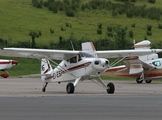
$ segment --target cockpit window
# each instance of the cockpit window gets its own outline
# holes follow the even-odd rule
[[[160,66],[161,65],[160,61],[155,61],[151,63],[155,66]]]
[[[77,56],[70,58],[70,63],[77,63]]]

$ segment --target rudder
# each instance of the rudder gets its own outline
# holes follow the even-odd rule
[[[91,42],[84,42],[86,43],[82,43],[82,51],[87,51],[95,57],[97,57],[96,50],[94,44]]]
[[[51,72],[53,70],[49,61],[49,60],[42,58],[41,63],[41,74],[47,74]],[[45,76],[41,76],[42,80],[46,79],[45,78]]]

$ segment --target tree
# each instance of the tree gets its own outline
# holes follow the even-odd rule
[[[114,28],[115,34],[114,36],[117,48],[118,49],[126,49],[127,42],[126,37],[126,32],[127,28],[119,25]]]

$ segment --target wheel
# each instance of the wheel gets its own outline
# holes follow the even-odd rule
[[[46,88],[44,86],[42,89],[42,92],[45,92],[46,90]]]
[[[115,89],[115,87],[113,83],[109,83],[107,84],[108,90],[107,88],[107,93],[112,94],[114,93]]]
[[[74,93],[74,88],[75,90],[73,83],[68,83],[66,89],[67,93],[70,94]]]
[[[144,81],[140,79],[140,78],[139,76],[136,80],[136,82],[140,84],[141,83]]]
[[[146,83],[151,83],[153,81],[151,80],[145,80]]]
[[[46,89],[48,82],[47,82],[43,85],[42,92],[45,92],[46,90]]]

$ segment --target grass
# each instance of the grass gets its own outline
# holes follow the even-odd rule
[[[5,59],[14,60],[18,61],[19,65],[16,65],[14,66],[10,69],[8,71],[11,76],[19,76],[23,75],[36,74],[40,74],[40,68],[41,64],[40,66],[41,62],[40,61],[36,59],[24,58],[18,58],[14,57],[16,58],[12,57],[13,58],[9,57],[0,57],[0,59]]]
[[[68,37],[73,36],[78,39],[83,37],[89,39],[93,40],[101,38],[107,36],[106,33],[106,27],[109,26],[119,24],[128,27],[128,31],[133,29],[134,35],[133,39],[135,39],[139,41],[143,40],[145,36],[151,41],[160,41],[161,39],[161,31],[158,27],[158,23],[162,24],[162,21],[151,20],[142,18],[127,18],[126,15],[119,15],[115,17],[111,17],[111,12],[104,10],[94,10],[78,11],[75,17],[68,17],[62,12],[57,13],[59,14],[55,14],[45,8],[41,9],[35,8],[32,5],[30,0],[0,0],[0,5],[1,3],[0,10],[1,15],[0,20],[0,38],[6,39],[7,40],[11,42],[32,40],[31,39],[30,35],[29,37],[29,32],[32,31],[41,31],[42,35],[38,38],[36,38],[36,42],[39,44],[48,44],[50,40],[51,41],[57,41],[59,40],[59,36],[61,36],[65,38],[70,38]],[[162,3],[160,0],[157,0],[156,4],[152,4],[145,2],[138,2],[135,4],[140,5],[146,4],[148,8],[149,7],[161,7]],[[146,28],[147,24],[152,25],[152,36],[147,36],[146,33]],[[102,35],[98,35],[97,32],[97,25],[98,23],[102,23],[103,28],[102,29]],[[67,22],[73,26],[71,27],[66,27],[66,22]],[[134,22],[137,26],[134,28],[130,27]],[[50,28],[54,30],[54,34],[50,33]],[[67,28],[66,29],[65,31],[61,31],[61,27]]]
[[[79,39],[83,37],[91,40],[95,40],[106,36],[107,29],[106,31],[107,26],[118,25],[127,26],[128,30],[132,30],[134,33],[133,39],[139,41],[143,40],[146,35],[147,24],[152,25],[152,36],[146,36],[152,42],[161,40],[161,29],[158,29],[158,24],[162,24],[162,20],[159,21],[141,18],[127,18],[125,14],[123,15],[117,15],[116,17],[112,17],[111,12],[104,10],[94,10],[78,11],[75,17],[68,17],[62,12],[55,14],[45,8],[41,9],[36,8],[31,5],[31,0],[0,0],[0,37],[7,40],[12,43],[19,41],[27,41],[32,39],[29,35],[30,31],[41,31],[42,35],[38,38],[36,38],[36,44],[47,44],[51,41],[58,41],[60,36],[65,37],[63,38],[68,38],[72,36]],[[19,63],[19,65],[12,68],[9,71],[11,75],[16,76],[28,74],[40,73],[40,61],[33,59],[20,58],[16,58],[0,57],[6,59],[16,59]],[[147,7],[157,7],[161,8],[162,4],[162,0],[156,0],[156,4],[151,4],[145,0],[136,2],[136,5],[142,5],[146,4]],[[97,28],[99,23],[102,23],[102,35],[97,35]],[[66,27],[66,23],[70,23],[71,27]],[[61,27],[66,28],[66,31],[61,31]],[[54,30],[53,35],[50,31],[50,28]],[[135,24],[135,27],[131,27],[132,24]],[[84,0],[84,2],[88,2],[86,1]]]

